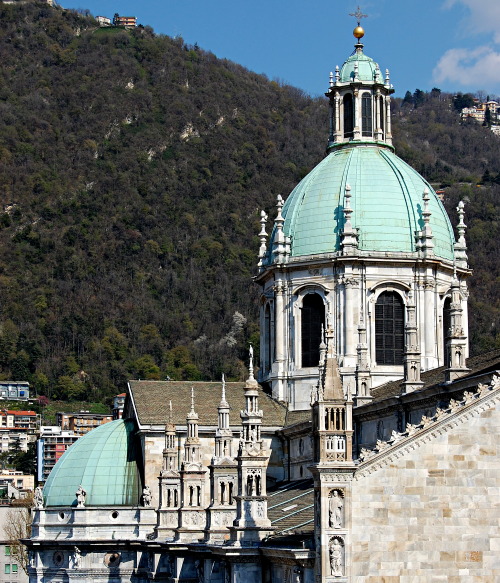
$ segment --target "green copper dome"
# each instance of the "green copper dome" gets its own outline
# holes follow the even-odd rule
[[[137,505],[139,501],[140,483],[137,461],[139,457],[134,440],[134,426],[131,421],[117,420],[103,425],[92,430],[77,441],[64,453],[51,472],[44,488],[45,506],[76,506],[75,493],[81,483],[87,494],[85,506]]]
[[[375,79],[375,73],[378,68],[378,64],[372,59],[366,55],[361,51],[357,51],[347,59],[343,65],[340,72],[340,82],[352,82],[355,74],[354,69],[356,62],[358,66],[358,77],[360,81],[369,81],[373,82]],[[383,81],[382,76],[379,81]]]
[[[340,237],[344,223],[343,211],[345,188],[348,183],[351,188],[352,226],[358,229],[359,238],[358,247],[360,251],[385,252],[416,252],[416,232],[423,228],[423,192],[426,187],[429,191],[430,225],[433,233],[434,255],[452,261],[454,252],[454,240],[453,231],[444,207],[428,183],[412,168],[387,148],[375,145],[359,144],[332,150],[292,191],[283,208],[284,232],[291,240],[291,256],[296,257],[336,252],[340,250]]]

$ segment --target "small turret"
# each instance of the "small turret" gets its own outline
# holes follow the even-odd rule
[[[418,332],[416,320],[416,308],[413,293],[410,291],[408,295],[407,308],[407,314],[405,330],[404,374],[403,393],[409,393],[422,388],[423,384],[421,380],[421,356],[418,339]]]
[[[446,382],[451,382],[467,373],[469,370],[466,366],[465,362],[466,354],[466,336],[463,325],[463,312],[462,308],[460,284],[458,279],[455,264],[454,269],[454,274],[451,287],[450,322],[450,327],[447,333],[446,343],[447,361],[448,365],[445,371],[445,378]]]

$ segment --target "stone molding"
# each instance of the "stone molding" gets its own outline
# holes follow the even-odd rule
[[[373,450],[362,449],[360,458],[361,462],[356,471],[354,478],[358,479],[366,476],[401,457],[437,436],[447,432],[450,428],[458,425],[494,406],[500,401],[500,376],[494,375],[489,385],[479,384],[475,392],[465,391],[461,401],[451,399],[446,409],[438,408],[434,416],[430,417],[423,416],[419,424],[407,424],[406,431],[401,433],[394,431],[388,441],[379,440]]]

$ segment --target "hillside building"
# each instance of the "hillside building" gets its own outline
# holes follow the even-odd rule
[[[72,413],[58,412],[56,415],[56,421],[58,426],[64,431],[70,431],[80,437],[96,427],[113,420],[113,415],[109,414],[102,414],[92,413],[88,411],[79,411],[81,412]]]
[[[36,439],[36,432],[38,424],[38,417],[36,412],[27,410],[0,410],[0,452],[15,451],[22,451],[26,452],[28,448],[28,444]]]
[[[39,438],[37,442],[37,481],[42,482],[46,481],[52,469],[67,449],[77,441],[80,436],[69,430],[63,431],[60,426],[41,426]]]
[[[0,381],[0,400],[18,401],[27,401],[30,395],[29,390],[29,382],[9,381]]]
[[[122,393],[115,396],[113,400],[113,408],[112,410],[113,420],[120,419],[122,418],[125,404],[126,397],[126,393]]]
[[[328,93],[330,112],[326,157],[296,187],[285,202],[279,195],[273,222],[262,212],[256,283],[261,289],[260,368],[255,376],[253,350],[249,354],[248,379],[243,383],[130,381],[123,418],[97,428],[74,444],[54,468],[36,502],[30,549],[30,581],[148,581],[216,583],[348,583],[458,581],[492,582],[500,579],[500,489],[500,459],[497,435],[500,429],[500,351],[468,359],[467,292],[468,265],[463,202],[457,208],[456,236],[441,202],[429,184],[393,152],[390,113],[391,85],[389,73],[364,53],[363,30],[358,23],[354,53],[330,75]]]
[[[119,14],[115,14],[113,20],[113,25],[115,26],[119,26],[123,27],[127,29],[132,29],[136,27],[136,22],[137,20],[135,16],[120,16]]]

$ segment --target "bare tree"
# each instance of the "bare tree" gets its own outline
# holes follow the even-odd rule
[[[26,574],[28,574],[29,559],[28,550],[26,546],[20,540],[30,538],[31,534],[32,515],[31,512],[32,500],[25,499],[22,506],[13,506],[9,511],[7,515],[7,520],[4,529],[6,538],[9,542],[11,556],[16,560]]]

